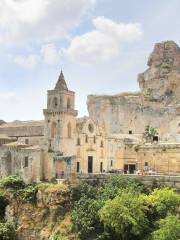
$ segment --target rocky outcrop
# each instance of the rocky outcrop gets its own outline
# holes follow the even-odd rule
[[[42,187],[39,187],[36,197],[36,203],[26,202],[21,201],[16,195],[17,194],[7,191],[6,196],[8,200],[9,204],[6,208],[6,219],[13,221],[17,224],[17,234],[18,240],[50,240],[58,231],[58,234],[64,236],[68,235],[69,240],[75,239],[72,233],[71,234],[69,229],[71,225],[71,219],[69,215],[70,193],[69,187],[64,184],[47,184],[43,184]]]
[[[108,133],[127,133],[131,132],[137,134],[143,134],[146,125],[151,125],[157,129],[162,140],[176,141],[180,131],[180,53],[180,49],[178,45],[172,41],[156,43],[153,51],[150,56],[148,62],[148,68],[145,72],[138,75],[138,80],[141,92],[135,93],[123,93],[112,96],[98,96],[90,95],[87,102],[89,114],[93,119],[97,121],[105,127]]]
[[[180,91],[180,48],[175,42],[171,41],[166,41],[168,42],[157,43],[154,48],[154,49],[149,58],[148,63],[149,68],[143,73],[138,75],[138,81],[141,89],[145,96],[149,97],[150,99],[163,100],[169,100],[169,98],[176,97],[179,95]]]

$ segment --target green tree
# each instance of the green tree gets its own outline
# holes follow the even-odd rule
[[[126,176],[122,176],[116,175],[117,176],[113,176],[107,179],[99,189],[98,192],[98,198],[103,199],[101,200],[106,200],[115,198],[118,194],[120,194],[123,189],[134,189],[134,191],[139,192],[143,192],[144,188],[143,184],[138,181],[137,179],[127,178]]]
[[[100,216],[100,219],[104,225],[105,229],[108,231],[110,231],[114,239],[128,240],[135,239],[143,239],[145,233],[148,229],[148,222],[145,213],[147,209],[143,203],[143,199],[140,195],[136,194],[133,192],[128,192],[124,191],[118,196],[112,200],[108,200],[99,212]]]
[[[93,239],[93,236],[97,234],[96,233],[100,232],[102,227],[100,224],[100,222],[98,212],[101,207],[101,203],[100,201],[89,198],[86,196],[82,196],[78,202],[76,202],[74,208],[72,212],[72,217],[73,223],[75,230],[79,233],[79,237],[84,240],[85,239]]]
[[[174,189],[166,188],[162,188],[160,189],[156,189],[149,195],[144,197],[146,201],[146,204],[149,205],[149,208],[152,213],[155,217],[156,218],[165,218],[168,213],[175,214],[177,210],[180,205],[180,195],[177,193],[176,193]],[[155,218],[154,220],[156,220]]]
[[[152,237],[149,239],[154,240],[179,240],[180,238],[180,221],[176,216],[172,215],[169,215],[164,219],[159,220],[158,225],[159,225],[159,229],[158,229],[152,233]]]

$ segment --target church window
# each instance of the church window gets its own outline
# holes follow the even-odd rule
[[[67,102],[67,109],[70,109],[71,107],[70,97],[69,99],[68,97]]]
[[[25,139],[25,144],[29,144],[29,139]]]
[[[95,145],[96,141],[96,137],[94,135],[94,141],[93,139]]]
[[[92,133],[93,133],[94,129],[94,128],[93,124],[89,124],[88,127],[89,132]]]
[[[113,166],[113,160],[111,160],[111,164],[110,164],[112,168]]]
[[[54,121],[51,126],[51,138],[55,138],[57,131],[57,125]]]
[[[64,106],[63,105],[63,101],[61,97],[60,99],[60,107]]]
[[[86,134],[85,141],[87,144],[88,142],[88,136]]]
[[[102,174],[103,170],[103,162],[101,162],[100,165],[100,171]]]
[[[77,173],[81,172],[80,171],[80,162],[77,162]]]
[[[101,141],[100,147],[103,147],[103,141]]]
[[[80,143],[80,138],[77,138],[77,144],[79,147]]]
[[[29,160],[27,155],[25,158],[24,165],[24,167],[27,168],[29,164]]]
[[[55,96],[53,103],[55,108],[58,106],[58,101],[56,97]]]
[[[68,138],[71,138],[72,133],[71,124],[69,123],[68,122],[67,131]]]

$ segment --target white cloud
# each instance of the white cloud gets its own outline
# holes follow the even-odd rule
[[[0,42],[6,44],[21,44],[25,41],[29,41],[33,40],[40,41],[49,41],[61,38],[67,36],[68,30],[78,25],[82,17],[88,10],[94,6],[96,0],[0,0]]]
[[[38,60],[39,60],[37,55],[35,55],[31,54],[33,55],[23,56],[15,56],[14,59],[14,63],[16,63],[18,65],[28,69],[32,69],[38,64]]]
[[[60,51],[59,53],[55,45],[53,44],[45,44],[47,45],[43,45],[41,51],[42,57],[45,64],[51,65],[58,64],[60,61]]]
[[[77,61],[81,63],[95,63],[107,61],[120,54],[121,47],[125,44],[130,43],[139,40],[142,36],[142,31],[140,23],[117,23],[111,20],[104,17],[99,17],[95,19],[94,18],[93,22],[95,29],[92,31],[76,37],[71,40],[70,45],[65,51],[65,54],[73,60]]]
[[[4,103],[10,103],[8,102],[14,103],[12,102],[17,102],[18,99],[17,98],[16,94],[13,92],[0,92],[0,103],[1,101],[4,105]]]

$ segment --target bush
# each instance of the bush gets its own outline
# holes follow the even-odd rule
[[[121,194],[112,200],[109,200],[105,202],[105,204],[99,212],[101,221],[104,225],[104,228],[108,230],[112,237],[112,239],[120,239],[124,240],[137,239],[144,239],[144,236],[147,232],[148,228],[148,224],[149,224],[145,214],[147,209],[146,208],[143,203],[143,198],[137,194],[133,192],[129,192],[123,191]]]
[[[6,177],[0,180],[0,187],[3,188],[9,188],[14,189],[16,190],[21,189],[25,187],[25,183],[23,181],[21,177],[15,175],[11,175],[11,176]]]
[[[75,230],[79,233],[80,240],[81,239],[94,239],[91,237],[97,234],[95,233],[100,233],[102,229],[102,227],[100,223],[99,218],[98,212],[101,207],[101,203],[100,201],[89,198],[86,196],[82,196],[78,202],[76,202],[74,208],[72,212],[72,218]]]
[[[115,198],[123,189],[133,189],[137,192],[143,192],[144,190],[144,185],[141,183],[136,179],[128,178],[125,176],[120,176],[116,175],[107,179],[99,190],[98,195],[99,193],[99,198],[106,200]]]
[[[82,196],[86,196],[86,197],[94,199],[97,198],[98,189],[99,185],[100,184],[95,181],[90,182],[82,181],[77,185],[79,186],[71,188],[71,201],[72,203],[78,201],[79,201]]]
[[[38,189],[38,184],[31,184],[33,185],[29,185],[23,189],[19,190],[17,193],[17,194],[21,199],[22,200],[25,202],[37,203],[36,202],[36,196]]]
[[[156,218],[160,218],[167,217],[165,216],[169,213],[175,214],[177,210],[180,205],[180,195],[173,190],[175,189],[166,188],[162,188],[160,189],[155,189],[150,195],[146,196],[145,197],[145,201],[146,199],[147,203],[151,209],[151,211],[154,215]]]
[[[16,238],[16,230],[15,226],[13,222],[7,222],[5,223],[0,223],[0,239],[3,240],[15,240]]]
[[[151,240],[176,240],[180,239],[180,221],[177,217],[172,215],[168,215],[165,219],[161,219],[158,223],[159,229],[153,232]]]

